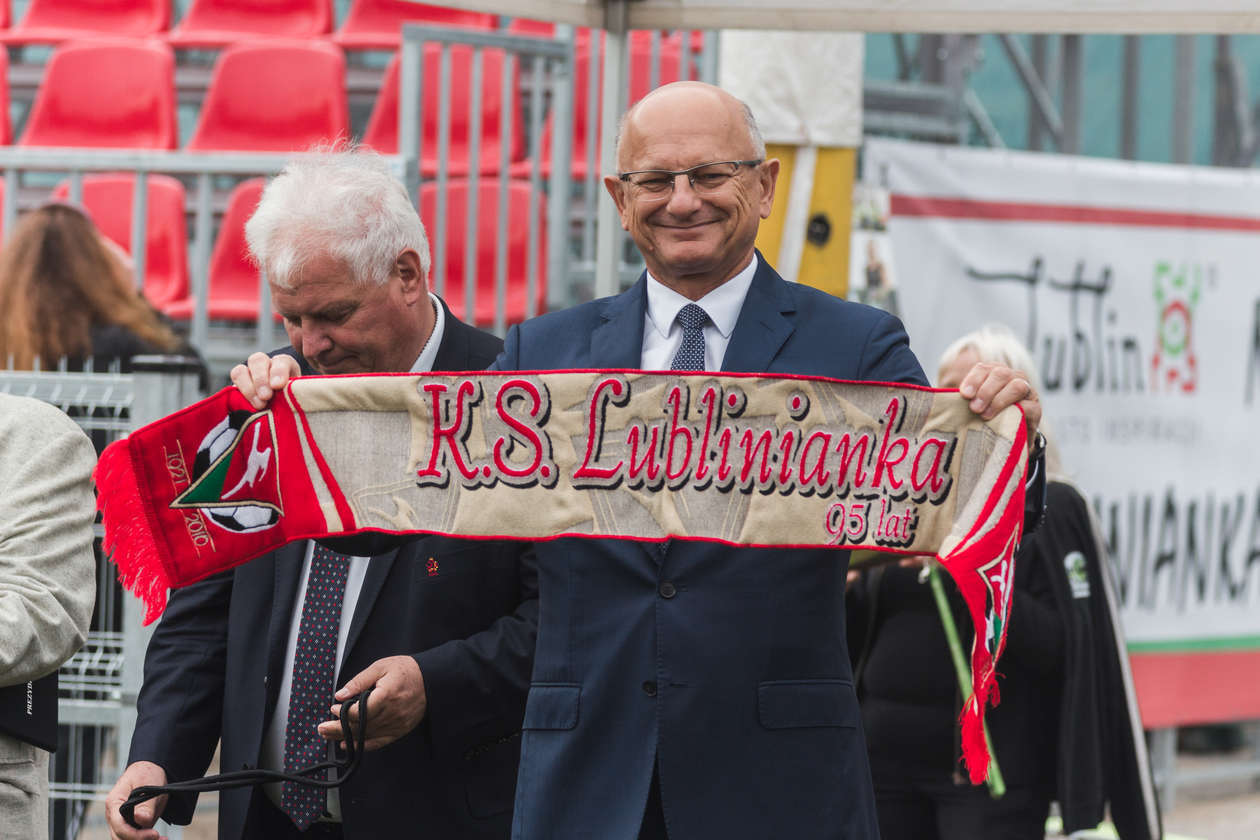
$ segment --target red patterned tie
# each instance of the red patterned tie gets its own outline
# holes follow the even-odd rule
[[[328,710],[333,701],[335,661],[341,613],[349,567],[349,557],[315,544],[300,621],[294,660],[289,707],[285,733],[284,763],[286,773],[327,760],[329,743],[316,732],[317,725],[328,718]],[[325,812],[327,790],[285,782],[282,789],[281,806],[300,830],[305,830]]]

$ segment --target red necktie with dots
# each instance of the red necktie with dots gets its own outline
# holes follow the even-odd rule
[[[300,621],[294,658],[289,708],[285,732],[284,765],[287,773],[327,760],[329,742],[318,734],[316,726],[328,718],[328,710],[333,702],[336,649],[350,558],[325,548],[317,543],[314,547]],[[281,806],[300,830],[305,830],[325,812],[328,790],[285,782],[282,789]]]

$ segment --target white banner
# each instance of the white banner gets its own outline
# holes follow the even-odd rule
[[[1031,347],[1043,381],[1045,413],[1063,452],[1066,468],[1095,503],[1113,551],[1129,641],[1134,652],[1187,653],[1260,650],[1260,268],[1260,176],[1250,170],[1191,168],[870,140],[864,148],[864,178],[892,192],[890,234],[897,267],[897,302],[918,356],[931,377],[941,351],[957,336],[992,320],[1008,324]]]

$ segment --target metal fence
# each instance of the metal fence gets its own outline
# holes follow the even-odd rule
[[[554,37],[410,25],[403,29],[398,111],[398,154],[386,156],[408,186],[427,227],[434,258],[431,283],[461,317],[502,334],[511,323],[592,297],[596,258],[596,207],[604,201],[600,165],[600,36],[560,25]],[[67,176],[69,201],[82,203],[84,176],[122,171],[135,174],[131,203],[130,251],[141,288],[148,274],[147,233],[150,216],[149,176],[171,175],[185,184],[191,314],[186,326],[191,341],[218,375],[252,351],[282,344],[265,283],[260,284],[257,319],[216,319],[208,303],[214,296],[211,256],[231,188],[243,179],[276,174],[293,155],[286,153],[208,153],[150,150],[2,147],[0,157],[5,186],[0,216],[5,236],[10,235],[20,212],[48,200],[50,177]],[[622,101],[636,98],[658,83],[678,78],[715,78],[716,40],[714,34],[637,32],[624,56],[629,71]],[[616,225],[623,285],[640,269],[637,252],[624,246],[624,234]],[[498,124],[483,125],[483,100],[496,95],[504,104]],[[500,139],[497,160],[482,153],[494,136]],[[421,130],[423,116],[436,121],[436,130]],[[467,126],[456,125],[455,112],[466,114]],[[518,151],[507,140],[520,136]]]
[[[50,836],[58,840],[77,837],[89,802],[102,800],[121,772],[135,722],[135,700],[141,683],[143,659],[149,633],[140,623],[140,604],[120,588],[112,566],[102,560],[99,544],[101,532],[97,524],[96,606],[85,645],[59,669],[59,745],[50,762]],[[76,372],[66,371],[64,362],[54,371],[0,370],[0,392],[33,397],[55,405],[78,422],[99,450],[137,427],[171,413],[200,398],[196,368],[183,361],[156,357],[137,357],[129,374],[116,370]]]

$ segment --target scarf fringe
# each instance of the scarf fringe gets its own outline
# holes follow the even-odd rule
[[[988,775],[990,760],[984,732],[984,710],[988,705],[990,690],[996,688],[995,682],[990,677],[989,686],[976,689],[984,699],[980,699],[975,692],[968,699],[960,716],[962,753],[970,781],[974,786],[984,782]],[[996,705],[995,697],[992,704]]]
[[[101,513],[105,529],[103,549],[107,557],[117,568],[118,578],[124,587],[142,599],[145,606],[143,624],[148,625],[161,615],[165,607],[171,579],[156,538],[156,531],[148,521],[147,502],[142,496],[128,440],[120,440],[108,446],[100,457],[93,476],[98,491],[97,508]]]

